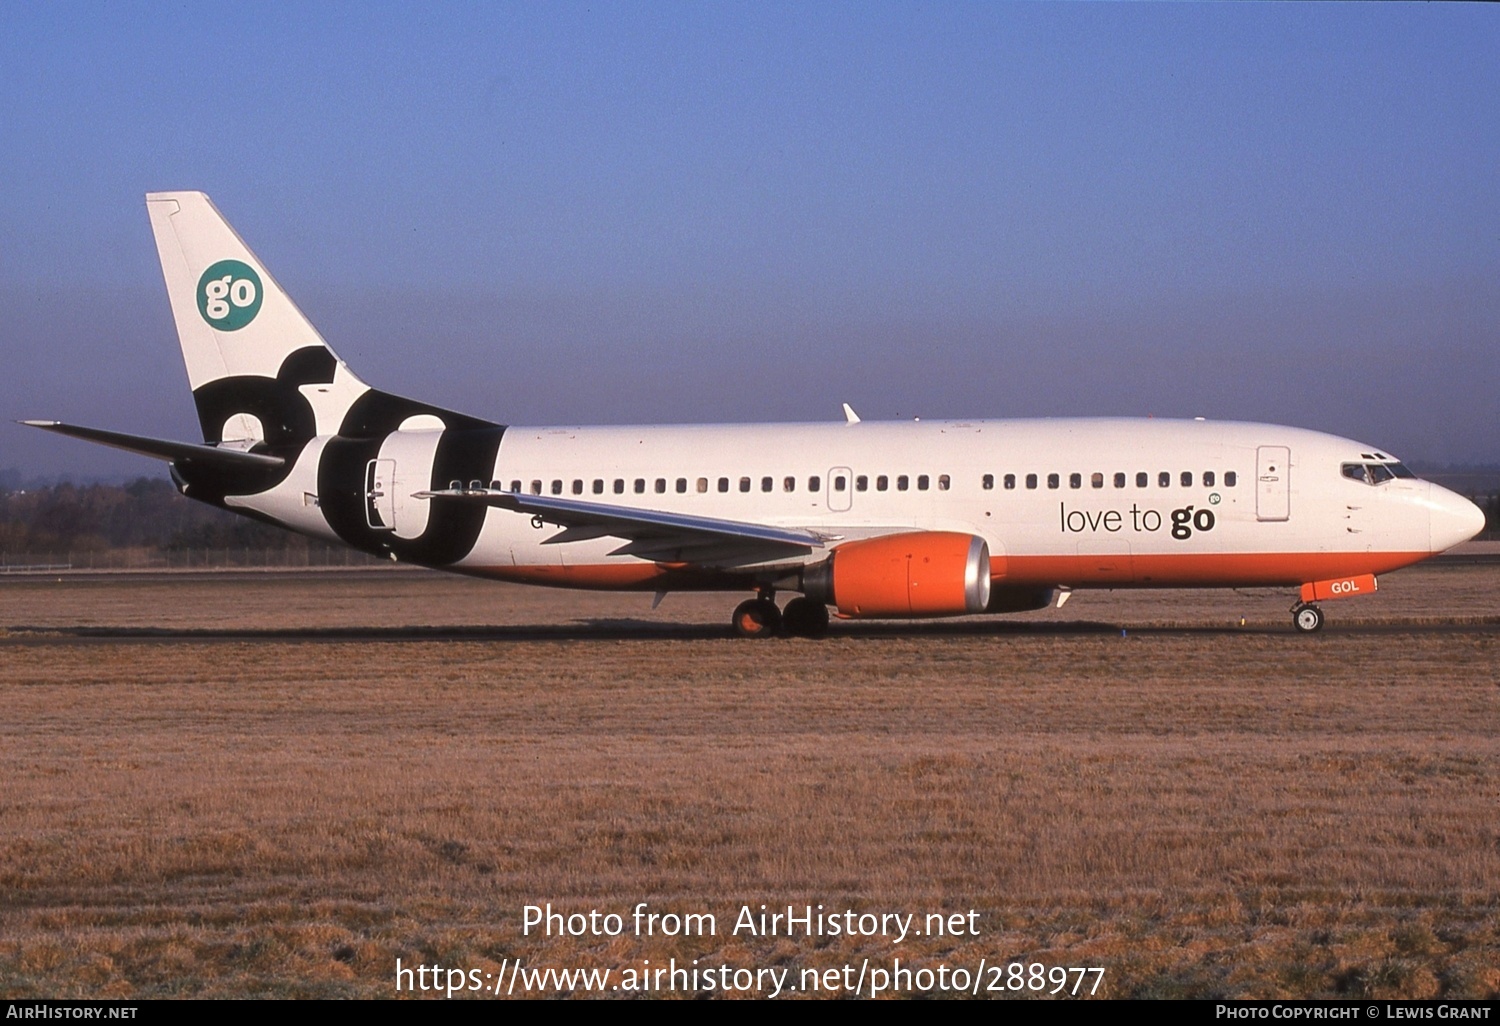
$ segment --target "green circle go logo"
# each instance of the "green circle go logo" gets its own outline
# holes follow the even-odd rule
[[[214,263],[201,276],[197,290],[197,302],[201,315],[210,326],[222,331],[235,331],[248,325],[256,316],[261,306],[263,293],[262,282],[255,270],[241,261],[229,259]]]

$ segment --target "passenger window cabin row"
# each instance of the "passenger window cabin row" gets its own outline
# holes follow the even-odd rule
[[[646,494],[729,492],[749,493],[755,491],[792,493],[799,490],[800,478],[790,475],[779,477],[767,475],[757,479],[744,475],[736,481],[728,477],[664,478],[606,479],[531,480],[526,490],[535,495],[548,494],[596,495]],[[853,476],[853,490],[858,492],[895,490],[901,492],[912,490],[927,491],[935,485],[938,491],[951,490],[951,475],[858,475]],[[1043,476],[1032,472],[1021,477],[1011,472],[998,478],[1003,490],[1015,490],[1023,483],[1026,490],[1040,489]],[[851,485],[844,474],[833,474],[829,480],[830,490],[842,493]],[[522,493],[523,481],[514,478],[505,490],[501,481],[490,481],[490,488]],[[819,474],[806,477],[806,491],[815,495],[821,491],[823,482]],[[1161,471],[1156,474],[1156,487],[1172,488],[1174,472]],[[1045,475],[1045,488],[1055,490],[1062,487],[1063,476],[1057,472]],[[1087,480],[1092,489],[1106,488],[1106,474],[1094,471]],[[1190,470],[1174,475],[1182,488],[1194,487],[1195,474]],[[1218,473],[1204,470],[1199,478],[1203,487],[1217,487]],[[1144,471],[1134,474],[1134,487],[1144,489],[1151,486],[1151,475]],[[1130,480],[1125,472],[1115,472],[1110,483],[1117,489],[1126,489]],[[1069,489],[1084,488],[1084,475],[1076,472],[1066,476]],[[1237,472],[1228,470],[1222,474],[1222,487],[1237,487]],[[983,474],[981,481],[983,490],[994,490],[997,482],[996,474]],[[471,482],[471,487],[481,487],[481,482]]]
[[[742,494],[758,490],[763,493],[798,491],[802,479],[791,475],[780,477],[766,475],[757,479],[742,475],[735,483],[730,477],[719,477],[714,481],[707,477],[687,478],[636,478],[629,482],[621,478],[613,479],[608,490],[617,496],[627,494],[627,483],[632,494],[707,493],[713,490],[727,494],[736,488]],[[574,495],[605,495],[606,479],[593,479],[587,488],[584,479],[565,480],[552,478],[546,489],[550,495],[563,495],[567,491]],[[896,491],[908,491],[915,480],[916,491],[927,491],[936,483],[937,490],[945,491],[951,488],[951,476],[946,474],[933,476],[922,475],[895,475],[894,482]],[[849,478],[842,474],[834,474],[828,482],[833,492],[845,492],[850,486]],[[806,492],[816,494],[822,490],[823,480],[819,474],[806,477]],[[869,491],[872,479],[868,474],[853,477],[853,490],[860,492]],[[893,480],[888,474],[873,477],[875,491],[888,491]],[[544,482],[538,478],[529,482],[529,494],[543,495]],[[523,485],[522,480],[511,480],[508,491],[520,493]],[[501,490],[501,482],[491,482],[492,489]]]
[[[1174,476],[1171,471],[1160,471],[1156,476],[1156,486],[1160,488],[1172,488]],[[1094,471],[1089,477],[1088,485],[1096,490],[1106,488],[1106,474]],[[1151,474],[1143,471],[1134,474],[1134,486],[1139,489],[1151,487]],[[1112,486],[1118,490],[1128,487],[1129,477],[1125,472],[1115,472],[1112,476]],[[1215,470],[1201,472],[1202,487],[1215,487],[1219,478]],[[1194,487],[1195,474],[1191,471],[1183,471],[1176,477],[1182,488]],[[1004,474],[1000,481],[1004,490],[1015,490],[1018,485],[1018,474]],[[1059,489],[1062,485],[1062,474],[1050,472],[1045,477],[1047,489]],[[1067,482],[1070,489],[1084,488],[1084,474],[1075,472],[1068,475]],[[1024,487],[1030,491],[1040,487],[1040,476],[1034,473],[1024,475]],[[1230,488],[1237,486],[1237,472],[1227,471],[1222,474],[1223,487]],[[986,473],[982,479],[982,487],[986,490],[995,489],[996,475]]]

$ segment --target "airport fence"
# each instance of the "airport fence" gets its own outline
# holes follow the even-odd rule
[[[219,547],[170,549],[130,548],[63,551],[43,553],[18,553],[0,552],[0,574],[91,571],[338,568],[386,565],[390,563],[343,546],[315,544],[290,548]]]

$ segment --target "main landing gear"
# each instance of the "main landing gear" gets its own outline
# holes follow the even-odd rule
[[[743,602],[735,610],[732,617],[732,626],[738,636],[749,638],[770,638],[782,633],[792,636],[820,637],[827,633],[829,622],[829,614],[826,605],[804,597],[797,597],[788,602],[784,611],[777,608],[772,589],[762,589],[757,598]]]
[[[783,630],[790,635],[817,638],[827,634],[830,618],[827,606],[822,603],[806,597],[797,597],[788,602],[783,612]]]
[[[783,618],[774,601],[764,591],[761,597],[741,603],[735,610],[732,616],[732,624],[735,631],[739,636],[747,638],[767,638],[775,636],[780,630]]]
[[[1296,630],[1302,633],[1315,633],[1322,629],[1324,622],[1324,615],[1319,607],[1314,604],[1299,603],[1293,607],[1293,623]]]

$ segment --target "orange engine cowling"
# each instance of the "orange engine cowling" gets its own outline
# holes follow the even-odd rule
[[[835,604],[841,614],[853,617],[931,617],[982,613],[989,602],[991,585],[989,550],[984,538],[958,532],[910,532],[844,543],[835,548],[828,560],[807,569],[803,576],[803,589],[809,598]]]

